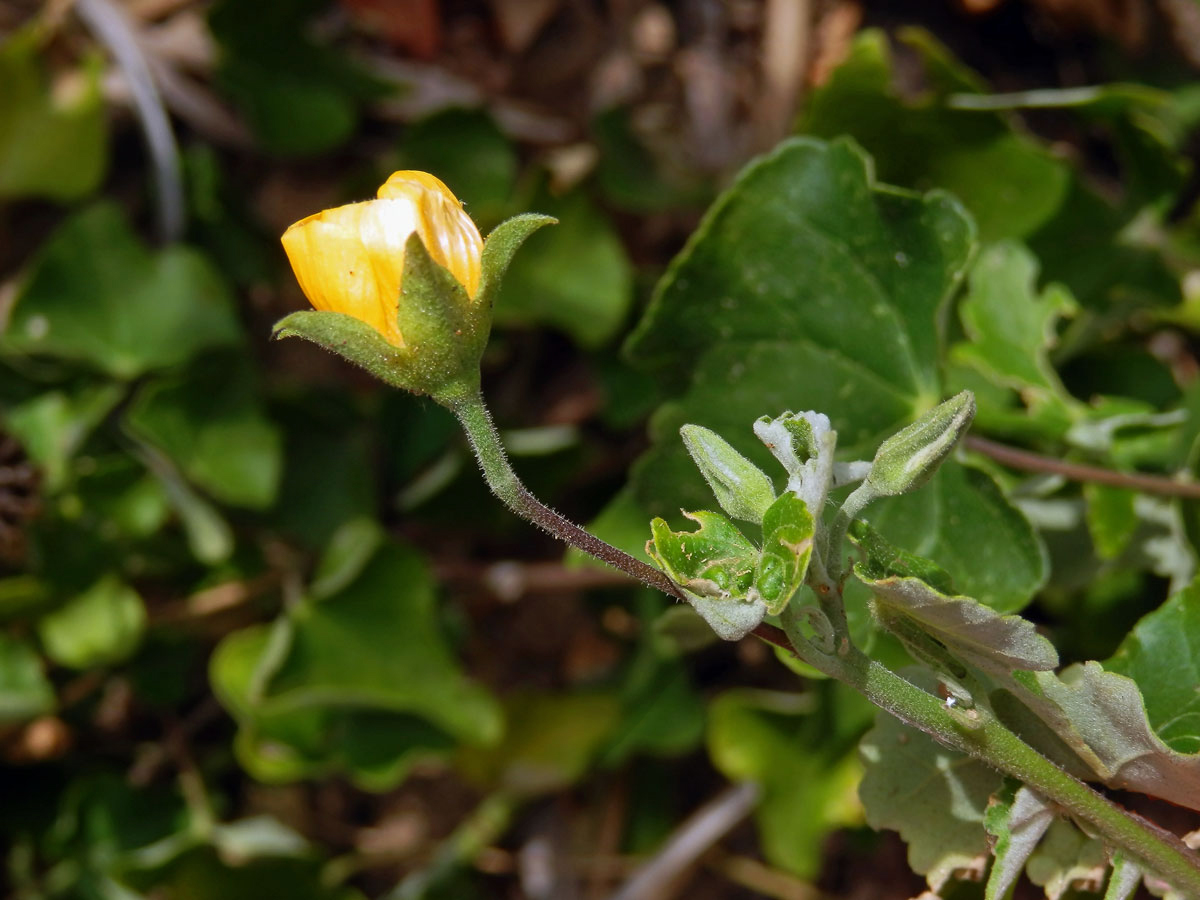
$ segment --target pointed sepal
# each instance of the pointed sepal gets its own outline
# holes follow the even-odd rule
[[[361,367],[380,380],[390,385],[408,390],[414,389],[409,382],[410,354],[386,341],[376,329],[362,320],[343,313],[325,311],[307,310],[295,312],[278,321],[274,326],[272,336],[277,339],[297,337],[310,341]]]
[[[775,500],[775,490],[768,476],[715,432],[701,426],[688,424],[681,427],[680,431],[685,447],[712,490],[718,502],[726,513],[733,517],[758,524],[762,522],[764,514]]]
[[[874,497],[892,496],[913,491],[928,482],[938,468],[970,426],[976,411],[974,396],[970,391],[963,391],[928,411],[911,424],[887,439],[879,447],[865,482]]]
[[[557,224],[558,219],[540,214],[528,213],[515,216],[496,226],[485,240],[481,263],[482,273],[480,289],[474,301],[490,312],[498,295],[501,282],[514,255],[527,238],[545,225]]]

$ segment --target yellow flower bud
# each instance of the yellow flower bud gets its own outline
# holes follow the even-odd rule
[[[327,209],[291,225],[282,237],[282,243],[304,294],[316,309],[344,313],[370,324],[391,344],[403,348],[404,340],[397,323],[406,239],[415,231],[434,261],[448,270],[474,299],[480,286],[483,241],[477,228],[445,184],[432,175],[417,171],[398,171],[378,191],[378,199]]]

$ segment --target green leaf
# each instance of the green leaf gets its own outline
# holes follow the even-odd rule
[[[47,84],[38,55],[44,32],[38,27],[28,27],[11,34],[0,49],[0,84],[5,85],[0,97],[0,197],[44,197],[59,201],[75,200],[94,191],[108,164],[106,115],[100,89],[101,68],[96,58],[52,87]]]
[[[1130,544],[1142,523],[1136,509],[1137,492],[1131,490],[1087,482],[1084,486],[1084,496],[1087,503],[1086,522],[1097,554],[1103,561],[1118,558]]]
[[[664,520],[657,518],[651,522],[652,540],[646,549],[653,559],[671,578],[682,586],[691,604],[724,640],[739,640],[760,622],[765,612],[765,606],[760,600],[747,600],[759,556],[758,550],[725,518],[712,512],[700,511],[683,515],[700,525],[696,531],[673,532]]]
[[[685,447],[712,490],[719,504],[728,515],[758,524],[763,521],[763,517],[776,498],[774,488],[769,478],[756,466],[739,453],[716,433],[700,426],[686,425],[680,431]]]
[[[1065,391],[1049,359],[1049,352],[1057,342],[1056,328],[1060,320],[1073,314],[1078,309],[1071,295],[1062,286],[1050,285],[1039,295],[1036,290],[1039,267],[1036,258],[1022,245],[1015,242],[1001,242],[985,248],[971,268],[968,292],[960,307],[960,315],[970,342],[957,345],[954,351],[958,359],[971,363],[1000,384],[1019,390],[1034,388],[1065,398]]]
[[[654,602],[655,615],[642,617],[647,629],[622,686],[620,722],[609,737],[601,759],[606,767],[616,765],[637,752],[676,757],[694,748],[703,735],[706,711],[705,701],[692,685],[685,665],[677,659],[664,654],[660,648],[666,643],[656,627],[661,618],[657,613],[661,605]],[[686,605],[669,608],[685,610],[695,616]],[[702,622],[700,626],[712,637],[710,630]]]
[[[118,207],[104,202],[79,212],[66,221],[40,250],[20,290],[0,351],[47,355],[84,363],[120,379],[131,379],[147,372],[186,362],[201,350],[241,343],[242,337],[226,284],[201,254],[179,245],[151,253],[134,237]]]
[[[855,567],[860,570],[859,577],[866,583],[892,577],[917,578],[937,591],[946,594],[953,592],[953,580],[947,572],[935,563],[896,547],[886,540],[866,520],[854,520],[849,529],[849,535],[854,544],[864,553],[864,557]]]
[[[768,614],[777,615],[785,608],[805,580],[813,547],[815,523],[806,503],[794,494],[787,492],[778,498],[765,513],[762,521],[763,545],[754,580],[754,589],[765,604]]]
[[[222,503],[258,509],[268,506],[275,498],[282,471],[282,438],[276,426],[266,418],[259,399],[260,389],[246,359],[216,356],[203,359],[181,374],[151,381],[140,390],[125,416],[125,426],[142,440],[160,449],[190,480]]]
[[[1148,721],[1160,738],[1173,750],[1182,754],[1200,754],[1200,585],[1194,584],[1170,598],[1156,610],[1142,618],[1121,644],[1112,658],[1105,662],[1105,669],[1129,677],[1136,683],[1143,697]]]
[[[790,408],[827,408],[861,401],[906,413],[927,408],[937,392],[937,312],[963,272],[973,243],[973,227],[955,200],[937,192],[925,197],[875,185],[869,157],[853,142],[794,139],[748,167],[712,208],[657,288],[651,307],[630,339],[626,350],[642,367],[690,371],[701,353],[736,348],[749,367],[755,343],[783,343],[796,360],[775,370],[769,383],[790,385]],[[809,400],[821,395],[824,367],[840,382],[848,381],[839,404]],[[817,378],[816,390],[798,392],[801,372]],[[848,437],[858,445],[864,428]],[[749,371],[733,374],[746,381]]]
[[[325,772],[344,771],[366,789],[381,790],[400,782],[416,759],[444,755],[457,742],[488,745],[500,739],[501,713],[494,700],[460,671],[438,627],[432,578],[414,551],[391,543],[383,545],[350,583],[334,593],[306,600],[291,608],[270,630],[259,627],[232,633],[217,648],[210,671],[215,691],[240,724],[236,748],[240,760],[254,776],[271,780],[292,780]]]
[[[898,831],[908,846],[908,861],[914,871],[925,875],[931,889],[935,894],[960,871],[982,873],[989,850],[983,823],[989,797],[1001,786],[1001,776],[980,762],[941,745],[883,712],[878,715],[874,729],[865,735],[859,747],[865,770],[859,792],[871,827]]]
[[[652,541],[647,549],[667,574],[692,591],[715,597],[744,597],[750,587],[757,550],[732,523],[718,514],[705,511],[682,514],[699,525],[695,531],[673,532],[664,520],[656,519],[651,523]]]
[[[989,474],[950,459],[944,463],[924,490],[875,502],[866,516],[886,539],[925,558],[934,560],[950,574],[957,589],[1004,614],[1023,608],[1048,575],[1048,562],[1044,546],[1024,516],[1008,503]]]
[[[880,179],[918,189],[943,188],[960,198],[975,217],[984,240],[1026,236],[1051,217],[1062,203],[1071,178],[1068,164],[1033,139],[1016,131],[1001,114],[949,108],[945,99],[950,92],[978,92],[982,87],[976,75],[961,68],[931,36],[916,29],[904,29],[900,38],[917,51],[932,89],[910,100],[902,99],[893,86],[900,78],[889,49],[888,38],[882,30],[868,29],[856,35],[849,57],[833,73],[827,83],[811,94],[799,130],[822,138],[849,134],[877,158]]]
[[[761,795],[754,814],[766,860],[800,878],[813,879],[821,867],[823,839],[836,827],[856,823],[860,814],[854,793],[860,770],[853,755],[830,751],[830,740],[812,702],[813,694],[792,694],[742,688],[723,692],[710,705],[707,741],[710,756],[717,769],[733,782],[751,781],[760,785]]]
[[[57,609],[42,617],[37,624],[39,638],[47,655],[61,665],[80,670],[117,663],[126,659],[136,650],[146,626],[146,611],[141,597],[116,575],[107,575]]]
[[[196,559],[210,566],[227,560],[234,550],[235,538],[231,527],[215,506],[195,491],[171,461],[153,446],[139,443],[136,448],[136,454],[158,481],[168,503],[178,516],[186,535],[189,549]]]
[[[385,541],[385,533],[378,523],[370,518],[348,520],[334,532],[326,546],[314,573],[309,592],[317,599],[324,599],[337,593],[350,585],[361,573]]]
[[[985,891],[985,900],[1007,900],[1029,858],[1056,817],[1055,809],[1026,787],[1010,779],[1006,779],[1003,788],[992,799],[985,812],[984,825],[993,842],[992,850],[995,858],[990,871]]]
[[[1062,286],[1050,285],[1039,295],[1036,290],[1038,262],[1024,246],[1013,242],[1003,242],[987,247],[971,268],[968,292],[959,311],[968,340],[954,346],[950,358],[961,364],[971,366],[995,385],[1016,391],[1030,414],[1047,427],[1051,436],[1061,435],[1081,411],[1081,404],[1069,395],[1048,357],[1057,340],[1056,328],[1061,318],[1072,316],[1078,308],[1074,300]],[[987,421],[990,410],[984,409],[981,416]]]
[[[49,712],[55,707],[55,696],[53,687],[43,672],[41,661],[32,646],[20,639],[0,632],[0,723],[7,724],[21,722]]]
[[[4,421],[10,432],[19,439],[31,458],[40,465],[44,474],[46,491],[53,493],[63,489],[69,481],[70,464],[93,431],[125,396],[122,386],[109,384],[86,384],[72,391],[46,391],[6,411]]]
[[[334,148],[353,134],[362,102],[382,94],[382,86],[357,68],[342,52],[320,45],[310,38],[310,20],[323,4],[312,0],[269,0],[249,4],[233,0],[224,0],[212,6],[207,23],[221,50],[215,82],[243,112],[266,151],[283,156],[314,155]]]
[[[596,347],[608,341],[624,323],[633,298],[632,269],[620,239],[607,217],[582,193],[577,191],[559,199],[542,192],[529,204],[555,217],[559,226],[531,238],[521,254],[513,259],[494,302],[497,324],[540,324],[561,329],[585,347]]]

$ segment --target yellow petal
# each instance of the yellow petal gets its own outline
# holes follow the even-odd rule
[[[378,197],[411,203],[416,211],[416,229],[423,243],[433,259],[452,273],[472,299],[476,296],[480,283],[483,240],[477,228],[456,197],[441,180],[425,172],[407,170],[395,172],[378,190]]]
[[[404,346],[404,341],[396,323],[404,241],[413,230],[415,216],[408,207],[379,209],[380,201],[368,201],[323,211],[294,224],[284,234],[282,242],[302,290],[315,308],[349,314],[369,324],[395,346]]]

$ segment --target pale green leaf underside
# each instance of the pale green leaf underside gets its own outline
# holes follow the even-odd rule
[[[1058,656],[1052,644],[1038,633],[1032,622],[1015,615],[1002,616],[970,597],[946,595],[937,591],[918,579],[890,577],[876,580],[862,579],[871,589],[876,599],[914,621],[925,632],[943,644],[958,659],[986,671],[1006,673],[1013,668],[1032,671],[1053,669],[1058,663]]]
[[[908,846],[909,866],[925,876],[935,892],[961,869],[981,870],[989,850],[983,822],[990,795],[1001,785],[1001,776],[982,763],[941,746],[922,733],[903,724],[883,712],[859,745],[865,769],[860,791],[868,822],[873,828],[897,830]]]

